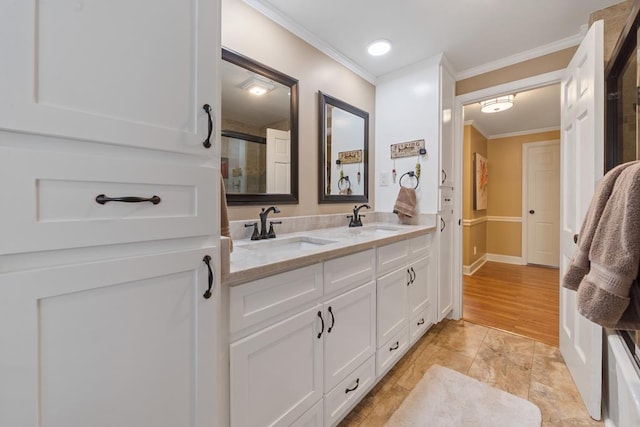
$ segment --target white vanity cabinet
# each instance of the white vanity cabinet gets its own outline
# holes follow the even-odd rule
[[[375,322],[376,311],[375,254],[373,249],[235,286],[230,288],[230,389],[231,427],[314,425],[320,420],[326,425],[334,425],[371,388],[375,380],[374,357],[376,347]],[[317,405],[324,398],[322,418],[317,413]]]
[[[220,326],[219,183],[219,122],[220,0],[177,0],[161,4],[151,0],[94,2],[4,1],[0,26],[9,37],[0,37],[3,58],[0,74],[0,198],[4,200],[0,233],[0,426],[6,426],[210,426],[226,424],[221,416],[218,330]],[[211,116],[202,107],[209,104]]]
[[[431,244],[431,234],[428,234],[377,248],[377,330],[377,340],[376,373],[378,377],[384,374],[434,322],[434,311],[433,297],[435,293],[435,283],[430,252]]]

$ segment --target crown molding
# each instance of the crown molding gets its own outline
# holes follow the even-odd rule
[[[265,16],[303,40],[370,83],[375,85],[377,78],[340,53],[328,44],[319,39],[317,36],[305,29],[290,18],[277,9],[260,0],[242,0],[247,4]]]
[[[535,129],[528,130],[508,133],[498,134],[494,135],[490,135],[487,139],[495,139],[511,137],[527,135],[546,132],[555,131],[560,131],[560,126],[554,126],[556,127],[551,127]]]

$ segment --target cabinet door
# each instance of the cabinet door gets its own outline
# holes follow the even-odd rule
[[[102,2],[73,1],[59,2],[11,1],[3,5],[0,23],[3,33],[12,37],[0,37],[0,48],[5,58],[0,73],[0,129],[75,139],[190,153],[206,152],[203,144],[208,132],[208,117],[202,106],[209,103],[217,113],[217,80],[220,51],[220,2],[205,0],[179,0],[163,3],[161,8],[156,0],[137,0],[133,6],[129,0]]]
[[[327,332],[325,336],[324,351],[325,393],[329,391],[375,352],[376,348],[375,321],[376,315],[375,283],[373,281],[341,295],[328,301],[324,305],[325,321],[327,325]]]
[[[124,426],[210,426],[215,424],[215,374],[218,289],[214,289],[214,298],[202,298],[208,283],[208,270],[202,260],[206,254],[217,260],[215,247],[195,250],[11,273],[0,276],[0,379],[0,426],[29,426],[44,425],[54,427],[84,426],[101,427]]]
[[[289,426],[320,400],[323,392],[322,371],[323,339],[327,329],[327,320],[322,317],[321,305],[318,305],[231,344],[230,349],[230,391],[231,425],[240,427]]]
[[[377,280],[377,343],[378,347],[382,345],[386,342],[399,331],[408,325],[407,295],[409,282],[409,273],[406,267],[388,274],[382,277]]]
[[[409,267],[410,283],[408,287],[408,297],[409,317],[412,318],[418,313],[422,311],[432,304],[432,291],[431,287],[433,280],[431,276],[431,257],[424,257],[410,264]]]
[[[439,223],[440,223],[438,261],[439,259],[438,278],[438,302],[437,319],[439,323],[452,309],[453,289],[452,283],[453,277],[453,224],[453,217],[451,213],[440,214]]]

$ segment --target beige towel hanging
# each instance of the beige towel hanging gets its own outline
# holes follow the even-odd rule
[[[415,189],[401,186],[395,203],[393,212],[397,214],[400,220],[405,220],[414,216],[416,212],[417,195],[416,194]]]

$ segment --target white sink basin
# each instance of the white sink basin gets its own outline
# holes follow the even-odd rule
[[[335,243],[336,241],[332,240],[302,235],[304,236],[295,236],[283,238],[277,238],[265,240],[252,241],[247,243],[239,244],[236,246],[238,247],[250,250],[260,251],[277,252],[292,251],[292,252],[316,249],[325,245]]]

